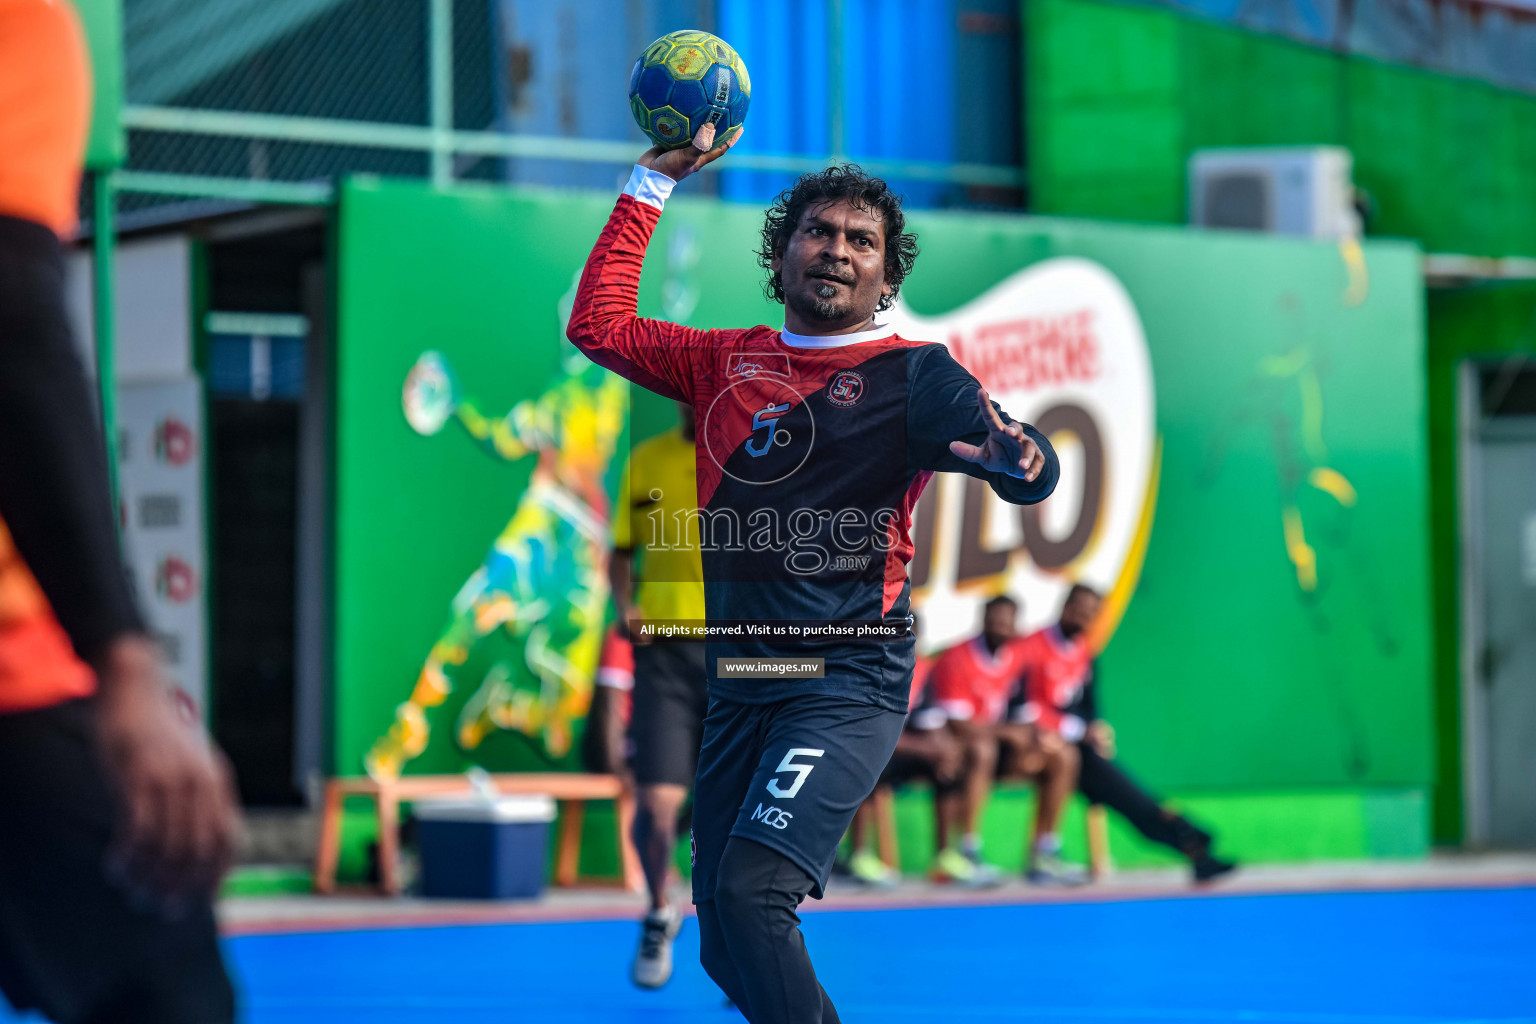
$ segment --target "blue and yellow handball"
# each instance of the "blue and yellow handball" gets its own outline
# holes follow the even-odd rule
[[[717,145],[723,144],[731,130],[743,125],[750,101],[750,81],[745,63],[729,44],[716,36],[700,30],[682,30],[666,34],[650,44],[635,63],[629,85],[630,106],[638,126],[655,144],[668,149],[686,146],[706,122],[715,125]]]

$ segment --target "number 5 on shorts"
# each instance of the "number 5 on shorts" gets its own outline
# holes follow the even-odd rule
[[[776,773],[791,771],[797,773],[797,778],[788,789],[781,788],[776,778],[769,781],[766,788],[772,796],[783,799],[793,798],[798,792],[815,766],[814,764],[796,764],[793,759],[797,756],[820,757],[826,752],[820,749],[802,748],[793,748],[788,751],[776,770]]]

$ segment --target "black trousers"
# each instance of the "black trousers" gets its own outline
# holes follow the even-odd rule
[[[747,838],[733,836],[728,839],[721,861],[713,899],[696,904],[701,946],[700,959],[708,974],[753,1024],[840,1024],[840,1018],[816,976],[800,931],[797,909],[816,881],[812,876],[783,854]]]
[[[80,701],[36,711],[0,715],[0,989],[18,1009],[38,1009],[56,1024],[227,1024],[236,1018],[235,998],[221,955],[211,905],[207,899],[191,900],[175,918],[135,905],[123,890],[108,880],[103,868],[117,821],[117,807],[95,755],[91,702]]]
[[[1164,810],[1156,798],[1138,784],[1112,761],[1099,754],[1090,743],[1080,742],[1078,746],[1081,758],[1078,788],[1090,803],[1107,806],[1123,816],[1147,838],[1192,858],[1207,853],[1212,837],[1179,816]]]

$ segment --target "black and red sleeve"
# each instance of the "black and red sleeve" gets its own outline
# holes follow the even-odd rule
[[[1034,481],[986,470],[953,454],[948,447],[953,440],[982,445],[990,431],[976,400],[980,385],[973,375],[958,363],[943,345],[935,344],[914,347],[908,363],[908,455],[916,470],[963,473],[986,481],[1000,497],[1013,504],[1032,504],[1043,500],[1053,492],[1059,477],[1059,461],[1049,441],[1031,425],[1021,423],[1026,435],[1035,441],[1045,459],[1045,467]],[[1015,422],[996,402],[992,402],[1004,423]]]

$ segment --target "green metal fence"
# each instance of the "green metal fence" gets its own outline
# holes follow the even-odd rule
[[[130,212],[187,199],[248,203],[326,204],[339,174],[360,172],[426,178],[442,188],[463,180],[504,181],[501,161],[514,158],[628,166],[643,144],[639,135],[622,140],[515,134],[496,131],[494,0],[220,0],[126,0],[124,7],[126,102],[122,115],[129,139],[127,165],[112,178],[121,211]],[[1015,188],[1023,183],[1019,166],[861,159],[871,172],[909,181]],[[729,169],[794,172],[819,169],[841,148],[829,137],[825,154],[733,154]],[[827,5],[833,33],[842,32],[843,5],[835,0]],[[835,124],[841,97],[829,89],[829,121]],[[627,5],[614,1],[615,17],[623,17]]]

